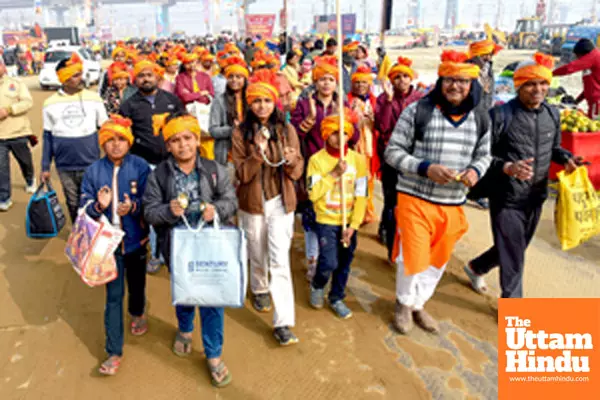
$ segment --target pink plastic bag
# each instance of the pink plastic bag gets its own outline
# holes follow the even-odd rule
[[[114,253],[125,235],[123,231],[111,225],[107,218],[103,216],[97,222],[85,213],[85,207],[80,210],[67,242],[65,253],[84,283],[91,287],[103,285],[117,278],[117,268]]]

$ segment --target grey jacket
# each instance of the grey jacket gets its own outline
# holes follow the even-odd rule
[[[227,165],[228,154],[232,146],[232,137],[233,127],[228,125],[227,116],[227,104],[225,94],[222,94],[215,97],[211,106],[209,121],[209,133],[215,140],[214,149],[215,157],[215,161],[222,165]]]
[[[177,198],[174,175],[175,161],[171,155],[167,160],[163,161],[149,176],[143,198],[144,216],[146,222],[154,227],[158,236],[158,247],[168,266],[170,261],[170,249],[171,231],[181,220],[170,211],[170,201]],[[220,221],[227,222],[236,214],[238,203],[234,187],[230,181],[229,174],[226,168],[212,161],[202,159],[198,156],[196,164],[196,168],[200,177],[200,201],[214,205]],[[217,173],[210,173],[205,167],[205,162],[213,162]],[[209,179],[214,180],[212,184]]]

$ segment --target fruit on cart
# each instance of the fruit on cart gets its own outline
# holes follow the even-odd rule
[[[584,113],[580,110],[574,109],[566,109],[561,112],[561,130],[564,132],[570,132],[574,133],[583,132],[596,132],[600,131],[600,121],[596,120],[592,120]]]

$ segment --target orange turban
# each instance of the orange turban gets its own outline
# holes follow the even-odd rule
[[[275,55],[263,50],[259,50],[254,54],[254,58],[251,64],[253,69],[258,69],[266,67],[277,68],[279,64],[279,60]]]
[[[259,98],[268,98],[275,102],[279,99],[279,94],[277,89],[276,74],[270,70],[262,69],[261,70],[255,71],[250,79],[250,83],[246,91],[246,99],[249,105]]]
[[[349,52],[358,50],[359,44],[361,44],[357,41],[353,41],[343,46],[342,49],[343,53],[347,53]]]
[[[188,131],[196,135],[199,141],[200,140],[201,130],[197,119],[190,115],[186,115],[172,119],[167,122],[167,118],[171,114],[167,113],[157,114],[152,116],[154,136],[159,136],[162,129],[163,138],[166,143],[170,139],[175,135],[184,131]]]
[[[113,62],[108,68],[107,73],[108,71],[109,85],[116,79],[126,78],[126,79],[130,80],[131,76],[126,64],[122,62]]]
[[[365,81],[372,85],[373,81],[373,75],[371,70],[368,66],[364,65],[360,65],[356,70],[354,74],[352,74],[351,80],[353,83],[359,81]]]
[[[326,141],[333,134],[340,131],[340,115],[331,115],[326,117],[322,120],[321,127],[321,132],[322,138]],[[354,126],[358,121],[356,114],[349,109],[350,108],[345,107],[344,112],[344,132],[347,138],[351,137],[354,133]]]
[[[408,58],[400,56],[397,60],[397,62],[390,70],[388,74],[388,78],[392,81],[400,74],[405,74],[411,77],[411,81],[415,79],[416,75],[415,71],[411,68],[412,64],[412,60]]]
[[[496,46],[493,40],[489,39],[471,43],[469,47],[469,57],[472,58],[477,56],[481,56],[490,54],[494,54],[496,50]]]
[[[199,59],[198,54],[192,53],[181,53],[180,52],[179,57],[183,64],[187,64],[192,63],[198,60]]]
[[[229,54],[237,54],[241,53],[238,47],[233,43],[229,42],[230,43],[226,43],[224,47],[224,51]]]
[[[479,67],[474,64],[467,63],[469,56],[465,53],[452,50],[444,50],[441,56],[441,63],[438,69],[438,75],[441,77],[463,77],[473,79],[477,79],[479,75]]]
[[[168,58],[166,62],[165,61],[165,66],[179,65],[180,61],[175,57],[172,57]]]
[[[65,67],[64,67],[57,71],[57,75],[59,80],[61,84],[63,84],[76,74],[83,72],[83,63],[79,56],[74,52],[71,57],[66,63]]]
[[[116,114],[111,114],[110,119],[105,122],[99,130],[98,133],[99,144],[101,148],[106,142],[115,137],[119,136],[127,140],[130,146],[133,144],[134,139],[131,127],[133,122],[129,119]]]
[[[248,79],[249,75],[249,71],[248,71],[246,63],[241,57],[237,56],[232,56],[225,59],[223,65],[224,71],[227,78],[231,75],[241,75]]]
[[[118,46],[112,51],[111,58],[114,60],[118,55],[122,53],[123,55],[127,56],[127,50],[123,47]]]
[[[324,56],[315,59],[316,64],[313,70],[313,81],[317,81],[323,77],[327,75],[332,75],[337,82],[338,78],[338,64],[336,56]]]
[[[135,64],[133,72],[134,78],[138,76],[141,72],[147,69],[151,69],[154,74],[157,74],[158,72],[157,64],[149,60],[142,60],[144,61],[140,61]]]
[[[543,80],[550,84],[553,76],[552,72],[554,65],[554,61],[553,57],[539,52],[533,55],[533,60],[520,63],[515,70],[513,77],[514,86],[517,90],[519,88],[528,81],[537,80]]]
[[[215,60],[215,56],[210,53],[210,52],[207,51],[202,55],[201,60],[203,62],[212,62]]]

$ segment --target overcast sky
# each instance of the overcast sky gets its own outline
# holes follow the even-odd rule
[[[117,37],[136,36],[152,36],[156,34],[156,21],[158,6],[149,4],[137,5],[124,4],[116,6],[103,6],[99,13],[99,24],[104,25],[113,25],[113,32]],[[182,30],[189,34],[205,34],[208,28],[204,22],[204,9],[202,0],[177,3],[170,8],[171,30]],[[457,23],[462,24],[473,25],[480,21],[495,24],[498,4],[498,0],[459,0],[459,15]],[[325,6],[324,0],[288,0],[291,26],[296,26],[299,32],[309,30],[314,14],[323,14]],[[364,25],[364,3],[368,8],[366,18],[368,31],[378,31],[381,17],[381,0],[341,0],[343,12],[353,12],[357,14],[357,28],[362,29]],[[534,13],[537,0],[505,0],[500,2],[502,9],[501,23],[504,29],[513,30],[515,18]],[[213,32],[225,28],[230,29],[237,25],[236,8],[227,6],[239,0],[220,0],[220,8],[213,6],[210,13]],[[426,26],[443,25],[445,8],[438,0],[421,0],[421,22]],[[569,23],[591,15],[592,0],[581,0],[562,7],[560,3],[567,4],[567,0],[556,0],[558,5],[557,11],[563,8],[563,12],[568,9],[566,18]],[[0,26],[10,27],[11,20],[29,22],[33,17],[32,9],[0,11]],[[283,0],[259,0],[250,6],[250,13],[273,13],[278,14],[283,5]],[[396,0],[391,27],[402,27],[409,17],[407,2]],[[329,12],[334,12],[335,0],[326,0]],[[70,12],[69,19],[73,24],[77,19],[77,12]],[[52,25],[54,18],[51,14],[46,16],[46,20]]]

